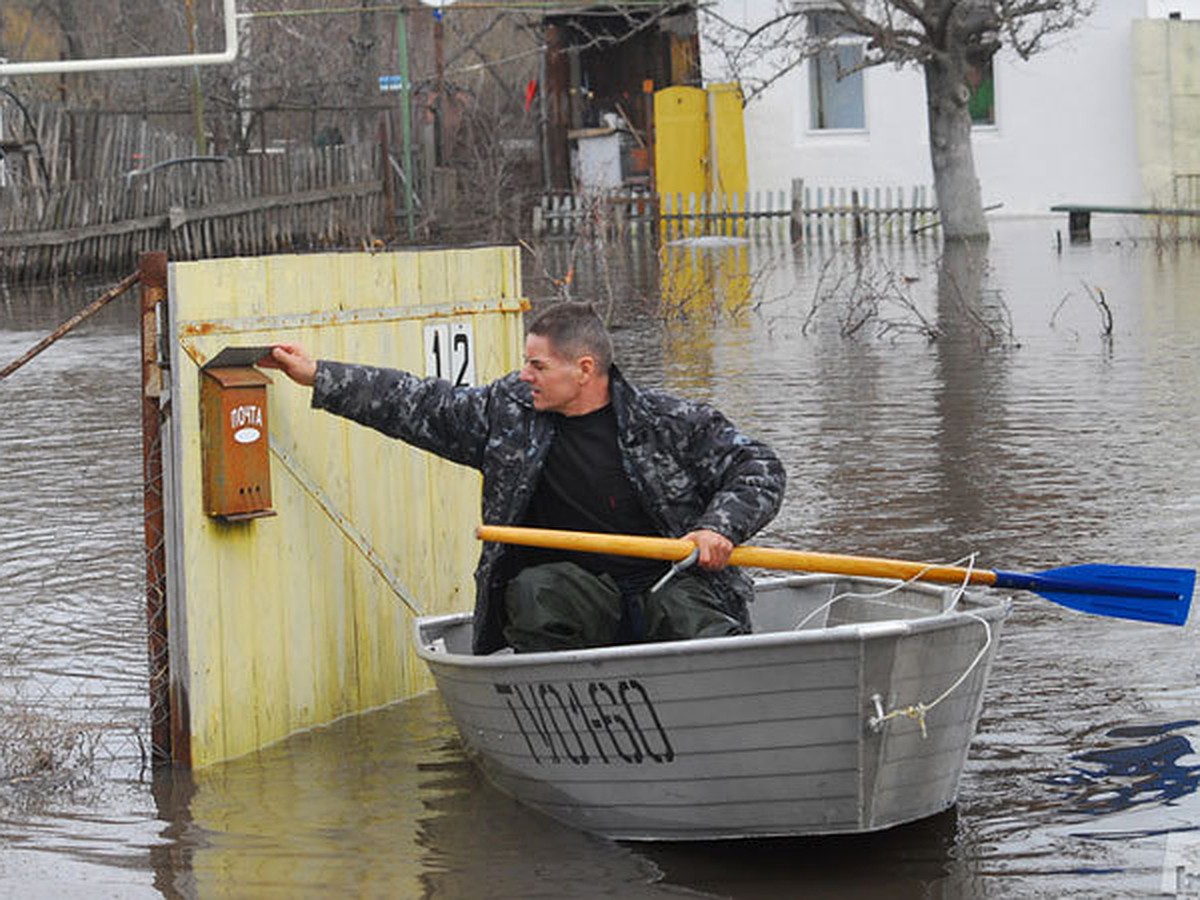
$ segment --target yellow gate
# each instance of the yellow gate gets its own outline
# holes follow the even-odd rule
[[[479,475],[345,420],[310,409],[310,392],[272,371],[266,390],[271,516],[214,518],[203,507],[200,398],[204,365],[225,349],[289,342],[303,343],[315,357],[376,364],[482,383],[520,366],[522,338],[519,256],[514,247],[480,249],[284,256],[177,263],[169,267],[170,426],[164,450],[167,518],[168,606],[172,716],[185,740],[172,742],[176,762],[202,766],[248,753],[298,731],[413,695],[432,684],[409,644],[414,615],[471,609],[474,595],[472,572],[480,550],[473,533],[479,517]],[[233,412],[242,439],[252,440],[258,417],[243,405]]]
[[[666,207],[677,213],[729,210],[744,202],[748,181],[741,93],[737,83],[713,84],[706,89],[676,86],[657,91],[654,97],[655,148],[655,187]]]

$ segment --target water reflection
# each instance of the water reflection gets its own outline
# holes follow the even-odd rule
[[[680,376],[676,388],[687,391],[689,385],[712,382],[717,363],[714,357],[718,330],[723,342],[747,327],[751,303],[748,241],[736,238],[693,238],[673,242],[661,248],[661,278],[659,313],[663,321],[663,354],[670,359]]]
[[[173,772],[142,783],[137,737],[145,727],[145,640],[142,608],[136,310],[115,304],[0,387],[0,701],[19,696],[53,716],[101,726],[106,746],[88,791],[52,794],[39,806],[0,807],[0,895],[89,894],[184,897],[361,894],[388,896],[735,896],[1136,896],[1158,887],[1166,833],[1194,827],[1200,816],[1195,752],[1200,664],[1194,649],[1200,616],[1182,630],[1083,616],[1023,595],[1006,627],[954,814],[879,835],[693,846],[617,845],[569,831],[525,810],[481,783],[434,695],[329,727],[193,776]],[[981,565],[1035,570],[1082,562],[1192,566],[1200,557],[1200,304],[1195,303],[1200,251],[1188,245],[1168,253],[1095,234],[1091,245],[1057,251],[1046,222],[998,226],[985,256],[945,253],[935,241],[864,247],[835,257],[829,248],[753,242],[728,246],[565,245],[529,262],[525,291],[538,302],[565,289],[613,310],[619,357],[633,379],[713,402],[780,451],[790,475],[785,509],[758,543],[939,560],[979,550]],[[53,291],[0,293],[0,359],[8,361],[99,293],[88,286],[60,286]],[[847,312],[836,287],[869,286],[897,301],[876,309],[894,327],[841,333]],[[1102,287],[1115,320],[1108,340],[1082,284]]]
[[[964,873],[956,859],[959,836],[958,814],[953,809],[934,817],[883,832],[863,835],[646,846],[637,848],[661,867],[667,882],[721,897],[736,897],[751,900],[779,900],[796,897],[800,885],[806,898],[886,897],[891,898],[957,898],[983,895],[969,873]]]
[[[163,771],[155,779],[154,797],[170,843],[152,851],[156,885],[165,896],[234,897],[352,896],[359,897],[591,897],[599,884],[616,896],[651,896],[657,873],[647,862],[622,847],[565,828],[518,805],[481,784],[475,767],[464,758],[440,699],[428,693],[411,701],[309,732],[255,754],[196,772]]]
[[[1171,804],[1195,792],[1200,784],[1200,761],[1190,740],[1178,731],[1200,725],[1198,720],[1184,720],[1160,725],[1119,727],[1108,730],[1104,735],[1116,745],[1073,755],[1075,763],[1068,773],[1045,778],[1047,784],[1070,789],[1071,809],[1089,815],[1101,815],[1145,805]]]
[[[697,238],[677,241],[665,245],[660,252],[661,261],[660,309],[668,323],[698,318],[712,326],[724,318],[737,319],[747,312],[752,302],[749,240],[739,238]]]
[[[945,245],[938,267],[936,287],[936,313],[940,337],[934,341],[933,414],[936,426],[931,438],[936,449],[938,481],[933,493],[934,508],[961,538],[944,551],[958,557],[983,550],[993,542],[997,527],[1006,517],[998,513],[997,498],[1002,498],[1003,509],[1025,502],[1013,489],[1019,462],[1013,458],[1013,445],[1004,433],[1021,420],[1024,398],[1011,390],[1011,328],[1006,318],[1004,302],[985,290],[989,245],[973,242],[956,242]]]

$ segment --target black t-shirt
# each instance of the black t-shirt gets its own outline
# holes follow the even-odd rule
[[[599,410],[580,416],[555,416],[556,433],[523,523],[531,527],[620,534],[656,535],[660,533],[643,508],[623,470],[618,444],[616,416],[610,404]],[[625,593],[636,593],[649,587],[667,568],[667,563],[639,558],[522,547],[516,556],[517,569],[567,559],[592,572],[611,574]]]

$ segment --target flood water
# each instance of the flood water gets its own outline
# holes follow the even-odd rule
[[[1200,848],[1200,663],[1196,620],[1176,628],[1077,614],[1032,595],[1020,595],[1005,630],[954,811],[876,835],[691,845],[617,844],[564,829],[487,787],[462,755],[454,728],[435,693],[298,736],[256,754],[191,774],[147,769],[136,302],[121,299],[0,385],[0,795],[0,896],[43,897],[828,897],[1122,897],[1159,892],[1169,846]],[[1098,223],[1091,244],[1058,246],[1059,220],[996,222],[986,253],[945,253],[936,239],[851,249],[771,242],[662,248],[576,247],[574,295],[613,309],[619,361],[633,379],[713,402],[780,452],[790,476],[785,511],[754,543],[814,550],[949,561],[975,553],[980,566],[1027,572],[1083,562],[1195,567],[1200,549],[1200,245],[1137,238],[1118,220]],[[0,289],[0,365],[12,359],[105,288],[105,283]],[[567,268],[568,247],[528,260],[526,293],[544,298]]]

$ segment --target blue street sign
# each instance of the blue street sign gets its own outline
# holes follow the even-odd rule
[[[407,86],[405,79],[402,75],[382,75],[378,77],[379,85],[379,90],[383,92],[398,91],[405,90]]]

